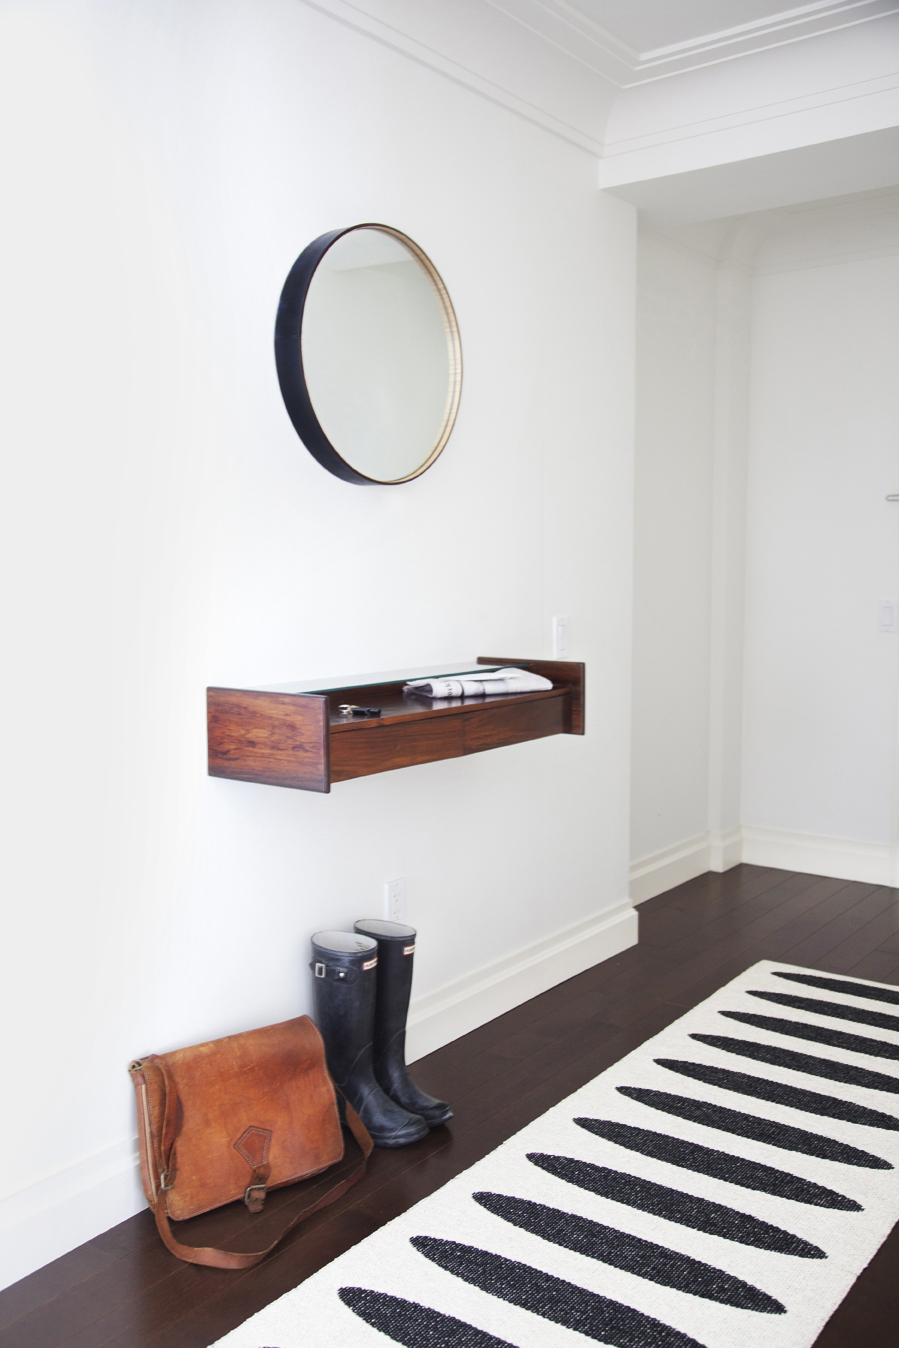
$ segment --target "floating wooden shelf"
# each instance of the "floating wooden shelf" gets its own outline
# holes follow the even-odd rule
[[[317,686],[301,684],[255,689],[207,689],[208,771],[212,776],[328,793],[332,783],[431,761],[452,758],[560,733],[584,734],[584,665],[576,662],[480,657],[474,663],[356,677],[356,681],[326,679]],[[409,679],[474,670],[477,664],[523,668],[553,680],[553,689],[532,693],[436,701],[402,691]],[[381,717],[348,719],[337,710],[342,703],[381,707]]]

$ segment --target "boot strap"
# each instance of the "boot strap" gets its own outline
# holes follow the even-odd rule
[[[359,972],[353,968],[346,968],[335,965],[330,965],[323,961],[312,961],[309,966],[316,978],[337,981],[347,985],[355,983],[359,977]]]

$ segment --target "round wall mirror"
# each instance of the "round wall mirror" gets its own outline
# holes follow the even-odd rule
[[[424,251],[400,231],[384,225],[364,224],[322,235],[303,251],[288,275],[280,298],[275,337],[276,363],[281,390],[290,419],[307,448],[324,467],[346,481],[367,484],[395,484],[416,478],[433,464],[447,442],[457,414],[461,389],[461,347],[456,319],[445,285]]]

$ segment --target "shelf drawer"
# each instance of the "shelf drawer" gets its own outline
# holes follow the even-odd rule
[[[504,703],[458,719],[464,720],[464,753],[468,754],[511,745],[542,737],[563,733],[568,729],[566,722],[570,717],[568,695],[560,692],[559,696],[520,704]]]
[[[462,715],[452,715],[406,722],[372,721],[345,731],[332,731],[330,748],[331,781],[335,782],[403,767],[449,758],[460,757],[465,753],[463,724],[468,718]]]

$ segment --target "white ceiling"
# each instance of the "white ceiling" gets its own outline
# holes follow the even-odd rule
[[[694,42],[708,36],[784,15],[785,10],[804,16],[835,9],[831,2],[807,4],[796,7],[773,0],[568,0],[563,5],[557,1],[556,12],[565,8],[575,11],[643,57],[659,48]]]
[[[868,192],[893,188],[899,180],[899,126],[870,133],[733,162],[689,172],[672,174],[614,188],[613,193],[639,207],[646,221],[664,227],[735,216],[778,208],[782,209],[852,193]]]

